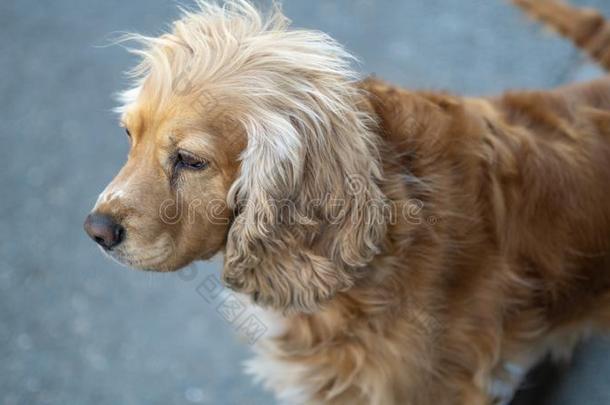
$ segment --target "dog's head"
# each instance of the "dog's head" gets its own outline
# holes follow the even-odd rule
[[[138,51],[143,60],[135,71],[137,85],[123,95],[122,122],[131,140],[131,149],[125,166],[102,194],[85,224],[87,232],[115,259],[132,267],[162,271],[172,271],[225,250],[224,281],[232,288],[251,295],[258,303],[280,309],[312,310],[338,292],[350,288],[378,251],[385,234],[385,217],[379,203],[385,200],[377,184],[380,178],[373,120],[366,112],[364,95],[360,93],[349,65],[351,57],[334,41],[320,32],[287,30],[287,21],[277,9],[266,18],[243,0],[226,3],[224,7],[205,3],[175,23],[172,32],[157,38],[133,37],[144,45]]]

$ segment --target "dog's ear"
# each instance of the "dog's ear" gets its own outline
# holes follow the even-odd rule
[[[274,109],[274,118],[265,122],[259,119],[270,111],[258,111],[247,124],[248,144],[243,156],[240,176],[232,188],[229,199],[236,204],[237,215],[229,231],[225,255],[224,280],[232,288],[251,295],[258,304],[284,310],[312,311],[339,292],[350,288],[358,276],[366,273],[366,267],[379,250],[386,231],[386,201],[378,185],[380,177],[377,154],[372,135],[373,122],[355,107],[357,95],[351,84],[342,83],[351,88],[341,89],[342,103],[329,106],[315,101],[306,108],[302,105],[293,110]]]

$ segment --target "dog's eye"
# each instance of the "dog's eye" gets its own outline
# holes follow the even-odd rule
[[[128,128],[125,128],[125,131],[128,137],[131,138],[131,134]]]
[[[202,170],[208,167],[208,162],[192,155],[184,152],[178,152],[176,159],[176,168],[184,168],[192,170]]]

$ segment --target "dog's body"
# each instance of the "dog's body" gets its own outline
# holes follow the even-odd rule
[[[255,91],[257,114],[245,115],[254,107],[227,91],[226,100],[237,101],[231,117],[245,114],[235,128],[225,114],[211,114],[206,103],[206,122],[195,121],[197,114],[185,114],[168,88],[155,84],[163,74],[154,59],[161,52],[172,75],[196,51],[187,34],[195,24],[203,38],[216,38],[212,29],[191,17],[172,34],[153,43],[136,92],[126,103],[124,121],[134,139],[129,162],[95,207],[97,211],[121,219],[123,226],[88,221],[88,232],[116,258],[137,267],[173,270],[189,262],[225,250],[224,280],[233,288],[251,296],[256,305],[267,307],[278,323],[274,334],[258,341],[259,356],[250,363],[250,370],[289,403],[482,405],[508,402],[528,370],[545,355],[566,356],[581,338],[606,329],[610,322],[610,208],[606,194],[610,187],[610,79],[546,92],[515,92],[498,98],[470,99],[444,94],[406,91],[373,78],[356,84],[344,80],[342,63],[332,63],[338,49],[323,36],[285,37],[291,53],[280,54],[284,42],[273,42],[278,52],[268,70],[248,78],[268,85]],[[235,31],[245,64],[257,69],[269,54],[258,54],[237,18],[255,11],[240,2],[232,21],[218,8],[210,8],[222,22],[220,32]],[[605,26],[598,16],[569,10],[597,26],[554,24],[603,62],[607,49],[595,45]],[[169,198],[176,206],[191,205],[204,192],[213,195],[197,205],[197,222],[150,222],[155,209]],[[519,2],[550,21],[568,9],[553,2]],[[199,129],[197,141],[189,140],[183,127],[168,123],[168,115]],[[169,153],[172,169],[149,169],[177,144],[177,152]],[[209,161],[181,151],[185,149],[213,150]],[[210,218],[212,197],[229,202]],[[275,212],[273,201],[288,201],[289,212]],[[138,258],[133,249],[170,252]],[[144,215],[131,201],[150,198]],[[284,72],[276,65],[296,60],[298,66]],[[286,33],[262,24],[258,33]],[[222,132],[221,141],[203,134]],[[308,66],[300,51],[315,59]],[[246,22],[256,24],[257,14]],[[168,185],[158,186],[166,175]],[[339,210],[329,202],[339,200]]]
[[[605,196],[610,185],[610,80],[605,80],[551,92],[511,93],[497,99],[464,99],[446,95],[408,92],[372,79],[364,83],[381,124],[382,159],[386,181],[381,190],[394,201],[423,201],[417,216],[389,228],[387,251],[370,265],[378,271],[375,284],[368,281],[335,298],[319,313],[285,318],[286,334],[272,342],[268,356],[277,360],[272,367],[268,361],[252,362],[251,367],[281,393],[319,394],[318,399],[333,398],[332,403],[357,403],[364,391],[369,395],[364,403],[439,404],[489,404],[489,395],[507,401],[528,369],[550,351],[556,356],[567,356],[578,339],[608,326],[610,310],[610,207]],[[418,125],[407,125],[414,116]]]

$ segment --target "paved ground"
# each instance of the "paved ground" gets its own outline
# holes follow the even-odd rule
[[[163,0],[48,1],[6,0],[0,2],[0,93],[0,163],[0,404],[267,404],[273,401],[240,372],[240,364],[249,350],[235,339],[232,329],[196,291],[201,279],[217,270],[217,264],[201,265],[197,274],[153,275],[124,270],[105,260],[81,230],[82,221],[99,192],[121,165],[127,151],[127,142],[112,113],[112,94],[126,85],[122,73],[134,60],[118,47],[99,47],[107,43],[109,33],[128,29],[155,35],[177,15],[175,1]],[[284,7],[297,26],[316,28],[331,33],[364,61],[360,69],[411,87],[445,89],[467,94],[492,93],[510,87],[551,87],[571,80],[599,75],[599,71],[585,64],[569,44],[543,35],[502,0],[289,0]],[[599,341],[584,347],[573,367],[545,397],[553,404],[610,404],[610,344]],[[604,0],[582,2],[610,11],[610,5]]]

